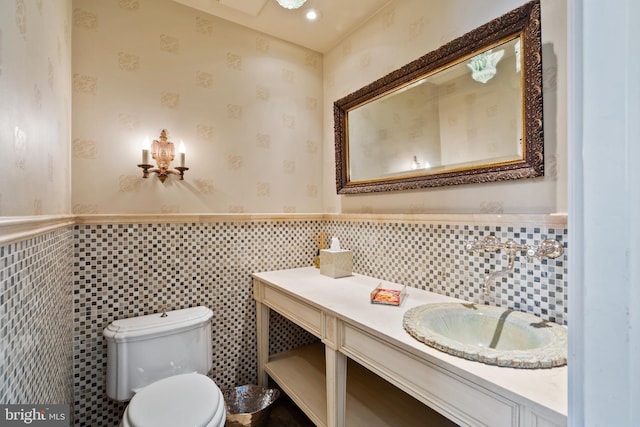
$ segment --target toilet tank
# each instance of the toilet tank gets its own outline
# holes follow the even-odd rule
[[[212,347],[211,320],[213,313],[209,308],[202,306],[167,312],[164,318],[160,313],[113,321],[104,329],[103,334],[107,341],[107,394],[110,398],[121,401],[129,400],[136,390],[160,379],[179,374],[195,372],[207,374],[212,365]]]

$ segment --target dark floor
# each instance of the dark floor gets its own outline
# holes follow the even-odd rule
[[[291,400],[286,394],[282,393],[281,394],[277,401],[275,402],[266,427],[316,427],[306,416]]]

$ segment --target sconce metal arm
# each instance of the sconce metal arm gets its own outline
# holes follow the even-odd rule
[[[190,169],[186,167],[177,167],[174,169],[161,169],[149,164],[138,164],[137,166],[143,169],[143,178],[148,178],[151,173],[157,173],[159,178],[161,182],[165,181],[169,174],[173,174],[179,176],[179,180],[184,180],[184,172]]]

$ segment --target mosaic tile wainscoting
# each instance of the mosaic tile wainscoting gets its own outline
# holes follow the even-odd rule
[[[0,247],[0,375],[2,379],[0,386],[0,404],[51,404],[72,402],[72,336],[73,328],[71,308],[72,304],[72,273],[73,229],[72,225]]]

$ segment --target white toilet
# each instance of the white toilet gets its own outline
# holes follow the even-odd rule
[[[107,365],[107,396],[118,401],[130,401],[125,410],[121,427],[174,427],[179,426],[220,427],[224,426],[226,415],[224,397],[215,382],[205,375],[212,366],[211,347],[211,325],[212,311],[206,307],[196,307],[166,312],[166,316],[155,314],[114,321],[103,332],[108,344]]]

